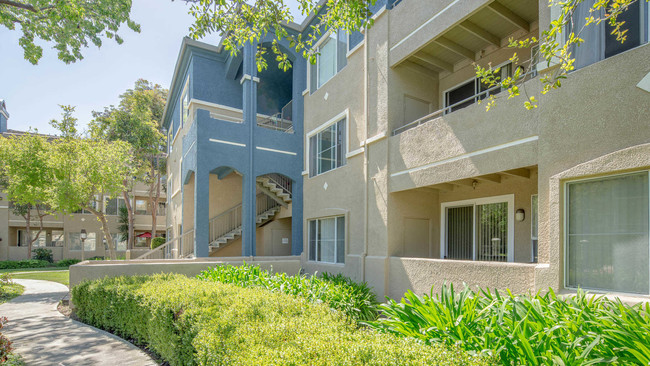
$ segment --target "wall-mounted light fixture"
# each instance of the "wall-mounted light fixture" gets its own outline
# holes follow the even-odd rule
[[[525,213],[524,209],[517,209],[516,214],[515,212],[515,217],[516,221],[521,222],[525,220]]]

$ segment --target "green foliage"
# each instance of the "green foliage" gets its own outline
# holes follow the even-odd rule
[[[100,48],[103,42],[102,37],[113,39],[120,45],[123,41],[117,32],[124,23],[135,32],[140,32],[140,26],[130,19],[132,0],[97,0],[93,1],[77,0],[55,1],[31,0],[14,0],[0,2],[0,25],[14,31],[18,25],[23,33],[19,40],[19,45],[24,49],[24,58],[33,64],[37,64],[42,56],[43,50],[41,46],[37,45],[37,39],[53,43],[53,48],[58,51],[58,58],[66,63],[70,63],[83,59],[81,49],[87,47],[91,43]]]
[[[280,69],[286,71],[291,65],[288,56],[279,46],[280,42],[284,41],[299,54],[301,53],[313,64],[316,59],[312,47],[322,35],[330,30],[342,29],[349,32],[360,31],[373,25],[373,19],[369,7],[375,4],[376,0],[348,0],[344,1],[330,0],[323,6],[321,0],[297,0],[299,11],[305,16],[318,14],[306,37],[288,32],[284,24],[294,22],[294,18],[287,3],[281,0],[260,1],[234,0],[229,1],[207,0],[197,0],[191,4],[190,13],[195,19],[190,29],[191,36],[196,40],[212,33],[223,35],[224,48],[235,55],[246,43],[253,42],[258,43],[268,35],[274,36],[269,48]],[[269,47],[260,45],[257,51],[256,60],[259,71],[268,67],[265,56]]]
[[[56,264],[57,267],[66,267],[66,268],[70,266],[81,262],[81,260],[77,259],[65,259],[58,261]]]
[[[375,320],[378,314],[377,303],[374,294],[366,283],[358,284],[339,274],[335,276],[324,273],[321,278],[314,276],[309,277],[300,275],[289,276],[285,273],[272,274],[268,271],[262,270],[259,266],[245,265],[240,266],[225,265],[211,268],[203,272],[197,277],[202,280],[233,284],[240,287],[260,287],[275,292],[281,292],[306,299],[317,303],[322,302],[327,304],[333,309],[341,311],[350,319],[356,321],[364,321]]]
[[[162,245],[166,242],[166,239],[162,237],[156,237],[152,239],[151,244],[151,249],[154,249]]]
[[[72,297],[78,317],[85,322],[146,346],[171,365],[363,365],[489,365],[490,359],[471,356],[454,348],[439,345],[425,346],[416,341],[359,329],[345,320],[340,313],[333,312],[322,304],[314,304],[303,299],[258,288],[244,288],[222,283],[211,283],[179,275],[161,274],[160,275],[111,278],[82,283],[72,289]]]
[[[50,263],[53,263],[53,258],[52,251],[48,249],[44,248],[38,248],[34,250],[33,249],[33,254],[32,258],[38,260],[46,261]]]
[[[0,304],[11,300],[16,297],[21,295],[24,291],[24,287],[18,284],[13,282],[12,275],[8,273],[5,273],[0,276]],[[0,345],[2,342],[0,339]]]
[[[0,261],[0,269],[12,269],[33,268],[43,268],[53,266],[50,262],[42,260],[32,259],[27,260],[13,261],[10,260],[6,261]]]
[[[649,2],[650,0],[598,0],[593,2],[584,26],[579,29],[573,27],[576,8],[585,0],[548,0],[549,6],[558,9],[556,19],[552,19],[548,29],[542,31],[540,38],[532,37],[521,40],[510,39],[508,47],[516,49],[523,49],[538,45],[538,51],[532,55],[531,59],[520,63],[526,70],[530,70],[534,62],[541,62],[553,69],[541,77],[542,89],[540,94],[545,94],[554,89],[560,88],[562,80],[567,78],[569,73],[575,69],[575,58],[573,54],[575,49],[585,42],[581,35],[585,28],[606,22],[613,28],[611,34],[616,35],[617,41],[624,43],[627,37],[627,32],[624,21],[618,21],[618,17],[637,1],[644,1]],[[500,68],[494,68],[490,65],[483,67],[475,63],[476,74],[483,84],[490,88],[498,86],[507,91],[508,99],[518,96],[522,90],[526,92],[525,88],[520,88],[526,79],[524,74],[519,68],[512,77],[501,80],[499,74]],[[538,100],[533,96],[526,95],[525,107],[530,110],[538,107]],[[486,111],[495,105],[495,95],[487,98]],[[518,54],[514,53],[510,60],[514,63],[519,63]]]
[[[452,286],[443,286],[439,295],[419,296],[409,291],[399,303],[392,300],[381,306],[384,317],[368,324],[373,328],[380,331],[419,339],[429,344],[457,345],[463,349],[475,353],[495,354],[507,365],[580,365],[610,363],[629,365],[648,365],[650,361],[650,304],[631,306],[623,304],[620,300],[613,301],[603,297],[589,296],[580,290],[576,295],[564,298],[559,297],[551,290],[545,295],[526,296],[502,295],[497,292],[482,291],[478,293],[467,288],[456,293]]]
[[[128,238],[129,232],[129,215],[128,210],[125,206],[121,206],[119,207],[118,218],[118,229],[119,233],[122,238]]]

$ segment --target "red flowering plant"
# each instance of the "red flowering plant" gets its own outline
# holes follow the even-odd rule
[[[10,341],[4,336],[0,332],[0,363],[7,361],[7,358],[13,349],[12,344],[12,342]],[[0,317],[0,331],[4,326],[8,321],[9,320],[5,317]]]

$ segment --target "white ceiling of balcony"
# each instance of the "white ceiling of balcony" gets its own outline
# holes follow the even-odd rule
[[[522,30],[526,32],[531,31],[531,25],[538,20],[538,0],[497,0],[488,4],[436,38],[410,57],[408,61],[419,65],[435,72],[453,72],[455,64],[465,60],[475,61],[482,51],[491,46],[502,47],[507,45],[508,38],[516,32]]]

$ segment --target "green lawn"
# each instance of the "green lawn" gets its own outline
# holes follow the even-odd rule
[[[43,280],[57,282],[69,286],[69,270],[64,270],[62,271],[50,272],[34,271],[30,273],[13,274],[12,277],[15,279],[28,279]]]
[[[8,284],[4,283],[0,283],[0,304],[8,301],[22,294],[24,290],[23,286],[15,283]]]
[[[0,269],[0,273],[4,273],[11,272],[9,273],[18,272],[22,272],[43,271],[47,271],[62,270],[66,270],[66,267],[59,267],[53,266],[55,267],[34,268],[27,268],[7,269]]]

